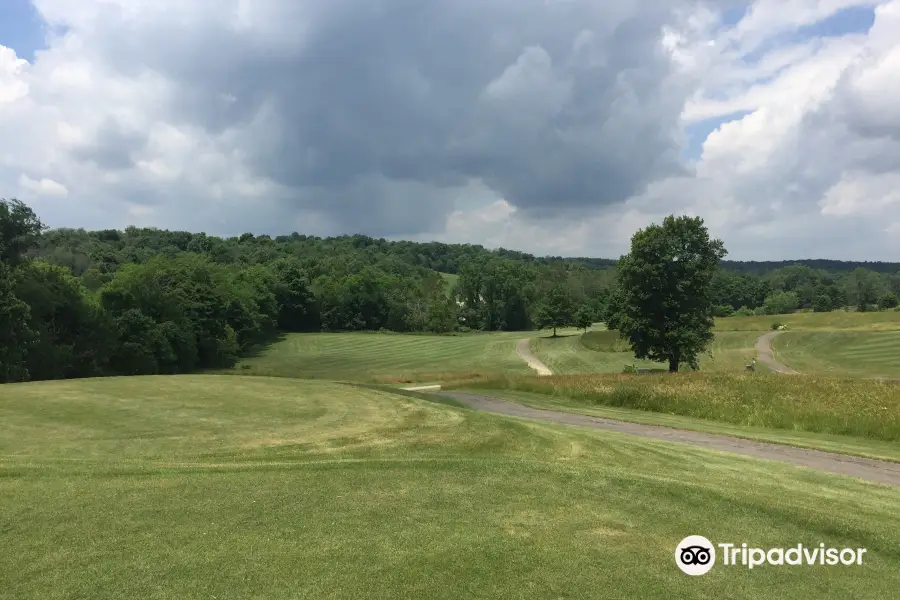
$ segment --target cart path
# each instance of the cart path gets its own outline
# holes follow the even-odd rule
[[[689,444],[713,450],[788,463],[799,466],[857,478],[876,483],[900,486],[900,463],[870,459],[771,443],[753,441],[729,436],[626,422],[578,414],[538,409],[481,395],[457,392],[439,392],[438,395],[452,398],[476,410],[509,416],[611,431],[660,440]]]
[[[517,352],[522,359],[527,363],[530,368],[537,372],[538,376],[549,376],[553,374],[551,370],[531,352],[530,344],[531,340],[528,338],[518,340],[517,347]]]
[[[775,372],[793,375],[800,374],[793,370],[776,360],[774,354],[774,349],[772,345],[773,339],[784,331],[771,331],[758,338],[755,344],[755,349],[758,353],[759,361]]]

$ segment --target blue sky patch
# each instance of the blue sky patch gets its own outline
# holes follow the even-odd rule
[[[814,38],[838,37],[850,34],[867,33],[875,21],[875,12],[872,6],[852,6],[840,10],[816,23],[801,27],[793,31],[773,37],[743,57],[744,62],[755,63],[769,52],[780,47],[799,44]]]
[[[46,47],[45,36],[46,25],[34,7],[29,0],[0,0],[0,45],[14,49],[18,57],[33,62],[35,52]]]
[[[685,128],[685,133],[687,142],[682,152],[682,156],[686,159],[691,161],[695,161],[699,159],[702,152],[702,148],[703,144],[709,135],[724,123],[739,120],[750,114],[753,111],[740,111],[726,115],[703,120],[692,123]]]

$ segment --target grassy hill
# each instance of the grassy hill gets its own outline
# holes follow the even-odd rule
[[[900,330],[900,311],[854,312],[840,310],[829,312],[804,312],[782,315],[716,318],[716,329],[723,331],[769,331],[773,323],[782,323],[790,330],[842,330],[875,331]]]
[[[517,332],[500,333],[471,333],[445,336],[383,333],[338,333],[289,334],[281,341],[267,348],[258,356],[246,359],[231,371],[243,374],[373,382],[430,382],[451,379],[465,379],[491,373],[505,372],[527,374],[529,369],[516,352],[516,341],[533,334]]]
[[[895,526],[900,490],[667,442],[498,417],[390,394],[323,382],[251,377],[175,376],[28,383],[5,386],[0,402],[0,522],[5,550],[0,556],[1,596],[18,599],[92,598],[97,600],[363,598],[711,598],[751,599],[789,595],[795,599],[830,597],[889,598],[900,585],[900,531]],[[673,566],[673,547],[688,534],[761,546],[818,545],[867,547],[866,564],[859,568],[717,568],[703,578],[686,577]]]
[[[574,330],[563,330],[558,338],[543,335],[532,340],[532,351],[555,373],[621,373],[626,365],[634,365],[640,368],[667,369],[667,364],[635,359],[627,343],[619,339],[618,332],[600,329],[582,334]],[[724,331],[716,333],[708,355],[704,354],[701,358],[700,367],[702,371],[742,371],[755,355],[754,342],[765,331]]]
[[[790,331],[775,338],[773,345],[779,361],[802,373],[815,373],[869,377],[885,377],[900,378],[900,331]]]
[[[447,285],[447,293],[451,294],[453,290],[459,279],[459,275],[455,274],[441,272],[439,273]]]

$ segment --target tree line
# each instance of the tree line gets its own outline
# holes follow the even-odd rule
[[[0,382],[116,375],[164,374],[230,367],[242,356],[273,340],[280,332],[348,331],[451,332],[514,330],[588,325],[614,318],[621,262],[596,259],[539,258],[513,250],[489,250],[477,245],[390,241],[357,235],[322,238],[297,234],[274,237],[249,234],[226,238],[197,233],[133,227],[120,230],[47,229],[28,206],[14,199],[0,201]],[[862,268],[832,271],[793,264],[762,273],[715,268],[708,292],[716,315],[858,306],[863,310],[895,305],[900,286],[900,272],[884,273]]]

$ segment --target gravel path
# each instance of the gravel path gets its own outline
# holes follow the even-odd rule
[[[536,371],[541,376],[549,376],[553,374],[551,370],[531,352],[530,345],[530,339],[526,338],[518,341],[517,346],[517,352],[522,359],[527,363],[529,367]]]
[[[772,344],[773,339],[784,331],[771,331],[758,338],[755,345],[755,349],[758,354],[759,361],[775,372],[786,374],[795,375],[799,373],[782,364],[775,359]]]
[[[474,409],[497,414],[619,432],[654,439],[691,444],[705,448],[763,459],[773,460],[889,485],[900,486],[900,463],[895,463],[761,442],[727,436],[633,423],[569,413],[537,409],[481,395],[453,392],[440,392],[439,395],[453,398]]]

